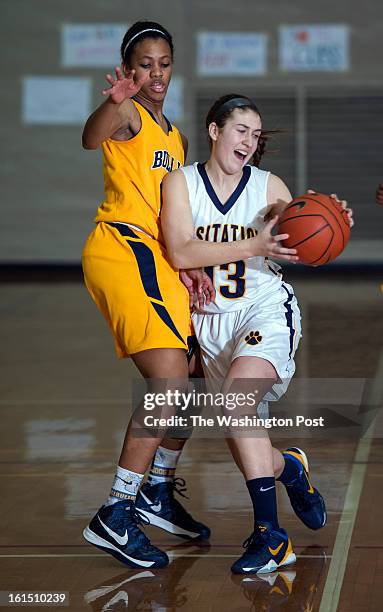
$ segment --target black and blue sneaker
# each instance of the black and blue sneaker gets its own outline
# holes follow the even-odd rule
[[[186,498],[184,491],[186,490],[185,481],[181,478],[175,478],[174,480],[152,485],[145,483],[139,491],[136,500],[136,507],[150,522],[150,524],[161,528],[166,531],[185,539],[196,539],[194,538],[207,539],[210,537],[210,529],[205,525],[193,519],[193,518],[174,497],[174,491]]]
[[[274,571],[280,567],[296,562],[296,556],[293,552],[291,542],[285,530],[281,528],[274,531],[269,523],[264,522],[261,524],[257,524],[256,529],[242,545],[246,549],[245,553],[233,564],[231,569],[233,573],[238,574],[265,573]]]
[[[156,568],[165,567],[169,562],[168,555],[153,545],[139,527],[140,524],[149,524],[148,520],[137,511],[133,501],[127,500],[122,500],[111,505],[102,506],[83,532],[84,538],[90,543],[102,550],[112,555],[124,564],[133,568]]]
[[[284,459],[288,458],[293,461],[298,465],[300,472],[298,477],[290,483],[285,485],[293,510],[303,523],[312,530],[317,530],[325,525],[327,518],[325,503],[323,498],[317,489],[312,486],[309,477],[309,468],[306,454],[300,449],[296,447],[292,447],[283,452]]]

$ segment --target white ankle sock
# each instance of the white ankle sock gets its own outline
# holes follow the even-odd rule
[[[170,482],[174,477],[177,464],[182,451],[182,449],[178,450],[172,450],[159,446],[154,457],[149,474],[148,481],[149,485],[154,485],[165,482]]]
[[[123,499],[134,501],[143,478],[145,474],[140,474],[130,470],[117,466],[117,469],[110,493],[105,505],[110,505],[122,500]]]

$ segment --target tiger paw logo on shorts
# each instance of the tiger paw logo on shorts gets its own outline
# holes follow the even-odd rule
[[[259,331],[251,331],[245,338],[245,342],[250,345],[255,345],[259,344],[262,340],[262,336],[261,336]]]

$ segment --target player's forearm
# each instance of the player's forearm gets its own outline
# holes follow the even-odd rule
[[[108,98],[104,103],[100,105],[92,115],[88,119],[83,130],[82,141],[83,147],[86,149],[96,149],[102,142],[108,138],[118,129],[120,121],[119,116],[119,109],[121,105],[114,103]]]
[[[199,268],[211,265],[220,265],[252,257],[261,254],[257,248],[257,238],[225,243],[215,243],[203,241],[196,239],[191,239],[180,245],[168,245],[168,254],[171,261],[175,267],[184,269]]]

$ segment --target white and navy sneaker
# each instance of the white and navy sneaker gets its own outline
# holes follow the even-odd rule
[[[124,564],[133,568],[156,568],[165,567],[169,562],[168,555],[153,545],[139,527],[139,524],[149,524],[149,520],[136,510],[133,500],[122,500],[111,505],[102,506],[83,532],[84,538],[90,543],[102,550],[112,555]]]
[[[296,562],[296,556],[293,552],[291,542],[285,530],[281,528],[273,530],[271,524],[263,522],[257,525],[255,530],[243,544],[246,549],[245,553],[232,565],[232,572],[238,574],[244,574],[272,572],[283,566]]]
[[[176,492],[184,497],[183,493],[186,489],[185,482],[182,478],[176,478],[172,481],[151,485],[148,483],[144,484],[139,491],[136,500],[136,506],[140,513],[144,514],[150,522],[150,524],[161,528],[168,532],[185,539],[195,539],[193,538],[208,539],[210,536],[210,529],[205,525],[193,519],[193,518],[174,497],[174,492]]]
[[[304,451],[296,447],[292,447],[283,452],[283,456],[295,462],[300,471],[298,477],[290,483],[285,485],[293,510],[303,523],[312,530],[317,530],[323,527],[326,523],[327,517],[324,499],[317,489],[313,487],[310,481],[308,460]]]

